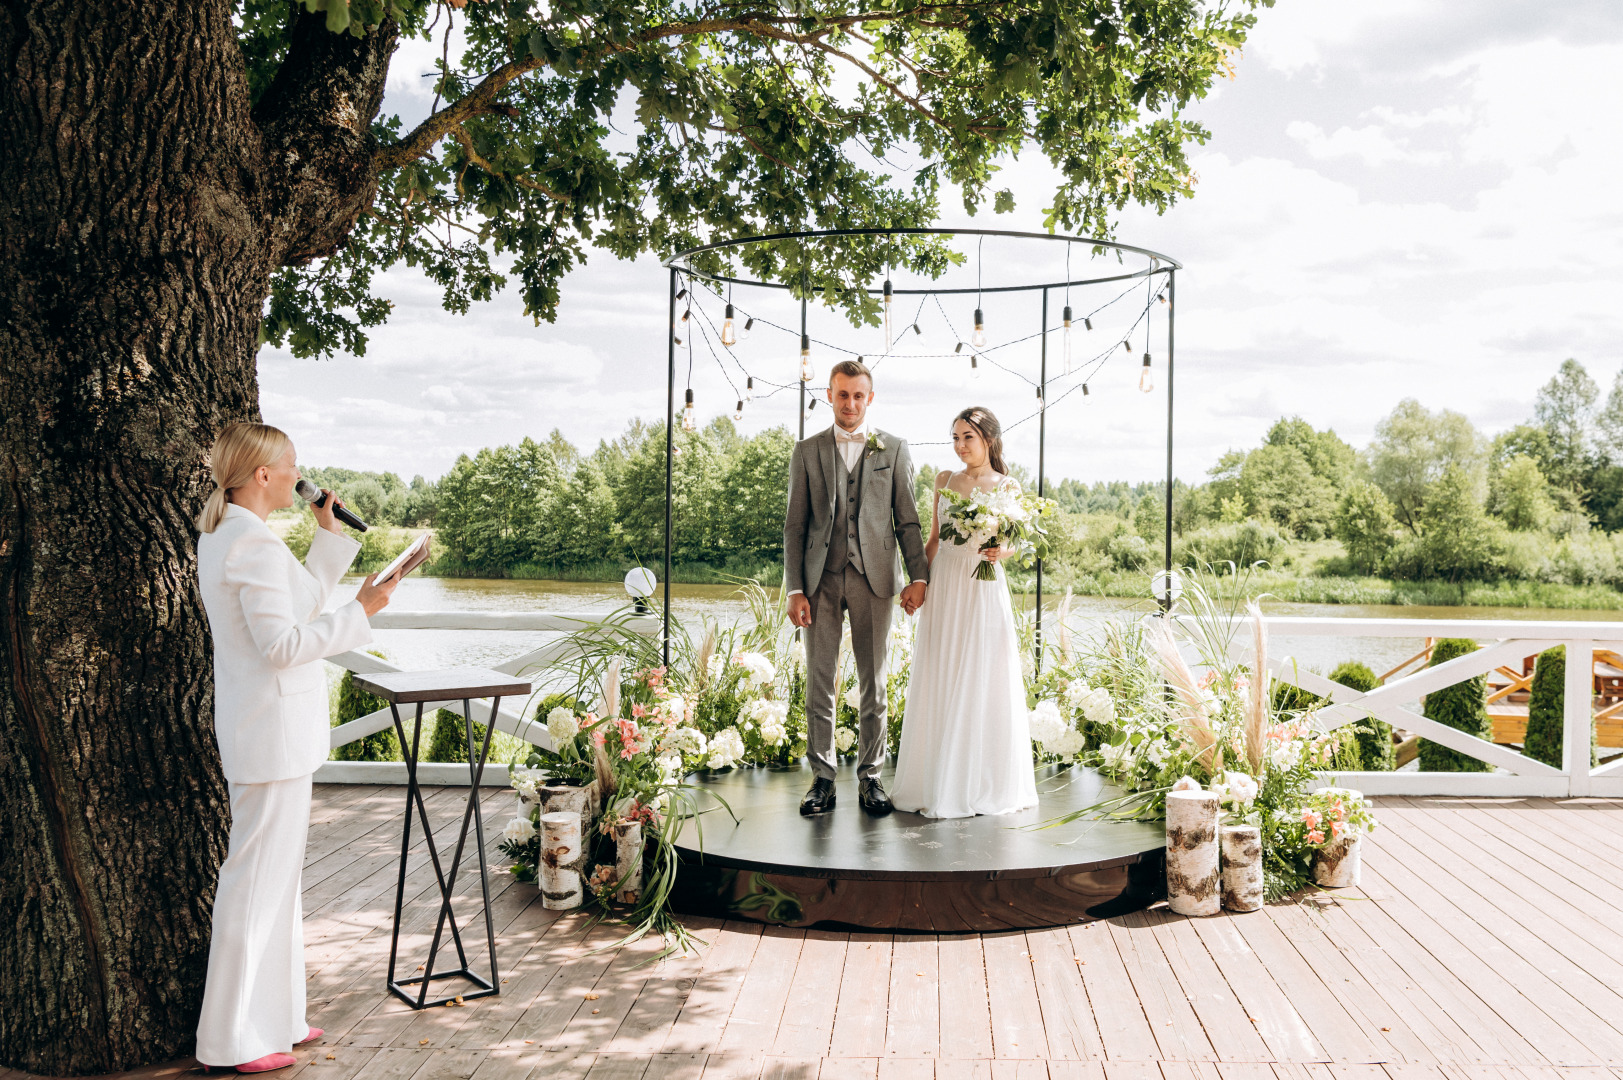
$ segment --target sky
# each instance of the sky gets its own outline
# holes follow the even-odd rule
[[[1623,151],[1615,103],[1623,99],[1623,5],[1611,0],[1441,2],[1285,0],[1262,12],[1235,72],[1189,111],[1213,133],[1192,155],[1197,193],[1162,216],[1132,207],[1119,218],[1118,239],[1177,259],[1174,467],[1178,478],[1198,483],[1225,449],[1256,446],[1277,418],[1295,414],[1362,447],[1400,398],[1463,412],[1488,435],[1528,419],[1537,389],[1571,356],[1607,391],[1623,366],[1623,200],[1618,197]],[[559,321],[534,327],[513,288],[462,317],[442,310],[437,287],[405,266],[378,275],[375,286],[396,305],[389,324],[372,330],[366,356],[304,361],[267,346],[259,354],[262,415],[294,436],[302,463],[440,477],[461,454],[558,429],[583,450],[620,433],[633,416],[657,422],[665,407],[667,274],[653,257],[620,263],[601,251],[564,281]],[[973,296],[926,301],[915,334],[877,366],[872,422],[912,443],[916,464],[948,465],[950,418],[970,404],[992,408],[1004,422],[1008,458],[1036,472],[1039,294],[984,298],[991,363],[977,379],[951,347],[969,334]],[[1049,335],[1050,404],[1043,456],[1048,478],[1153,480],[1166,472],[1166,305],[1129,333],[1149,295],[1102,284],[1071,292],[1077,315],[1116,297],[1088,333],[1072,331],[1075,356],[1104,356],[1084,398],[1061,373],[1059,333]],[[778,384],[797,378],[798,341],[761,323],[724,367],[699,338],[690,375],[683,350],[677,397],[691,384],[700,422],[732,413],[744,372]],[[994,240],[975,250],[950,285],[1065,279],[1064,243]],[[1038,153],[1006,162],[998,183],[1016,192],[1015,212],[970,218],[947,193],[942,225],[1038,231],[1056,178]],[[883,334],[814,307],[809,317],[819,371],[848,353],[882,354]],[[417,41],[395,56],[384,110],[422,116],[431,47]],[[751,401],[739,426],[746,433],[800,421],[792,392]],[[778,296],[742,290],[734,304],[785,326],[799,318]],[[1148,395],[1136,387],[1147,343],[1157,384]],[[825,407],[805,419],[808,434],[830,423]],[[918,299],[898,303],[898,323],[913,319]],[[1070,272],[1077,278],[1088,261],[1075,251]],[[718,324],[720,300],[700,304]]]

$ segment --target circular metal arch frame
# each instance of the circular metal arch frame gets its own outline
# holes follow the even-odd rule
[[[749,287],[792,290],[791,284],[707,273],[693,268],[690,261],[702,254],[751,245],[845,237],[947,236],[991,237],[1082,245],[1140,256],[1150,261],[1147,268],[1135,272],[1052,282],[984,288],[892,289],[892,295],[958,295],[970,293],[1042,292],[1042,322],[1040,338],[1038,495],[1045,496],[1045,453],[1047,414],[1047,377],[1048,295],[1051,290],[1165,275],[1168,308],[1166,354],[1166,467],[1164,501],[1164,568],[1169,583],[1166,596],[1158,599],[1164,611],[1171,607],[1172,553],[1176,272],[1184,266],[1168,255],[1142,247],[1094,238],[1010,230],[931,228],[870,228],[784,232],[724,240],[681,251],[661,264],[669,270],[669,325],[675,327],[680,278]],[[668,361],[666,431],[666,477],[663,571],[662,661],[668,666],[670,659],[671,582],[673,539],[673,473],[676,413],[676,359],[674,331],[667,329]],[[1043,565],[1037,560],[1035,588],[1036,662],[1040,669],[1043,645],[1042,622]],[[804,440],[807,387],[805,380],[799,380],[799,438]],[[809,293],[821,291],[821,286],[807,285],[801,297],[801,334],[806,334]],[[882,294],[883,288],[864,290],[871,295]]]

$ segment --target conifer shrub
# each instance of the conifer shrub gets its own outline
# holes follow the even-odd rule
[[[1478,675],[1425,695],[1423,715],[1438,722],[1491,742],[1491,728],[1486,709],[1486,676]],[[1475,758],[1422,738],[1419,744],[1419,769],[1428,772],[1489,772],[1494,767]],[[1478,647],[1473,640],[1443,638],[1436,642],[1429,665],[1433,667],[1476,651]]]
[[[1395,755],[1390,724],[1372,717],[1366,717],[1355,724],[1355,741],[1361,769],[1365,771],[1392,771],[1395,766]],[[1358,691],[1366,693],[1375,689],[1381,682],[1367,665],[1355,660],[1345,661],[1330,673],[1330,680]]]
[[[463,716],[449,710],[441,709],[436,711],[427,751],[422,757],[423,761],[438,762],[467,762],[469,758]],[[485,725],[476,722],[472,726],[475,754],[482,744],[485,736]]]
[[[329,757],[333,760],[346,761],[396,761],[402,758],[396,733],[392,726],[385,729],[334,749]],[[353,672],[346,671],[339,683],[332,726],[338,726],[387,707],[388,702],[356,687]],[[381,653],[373,651],[372,655],[382,657]]]
[[[1557,768],[1561,768],[1564,744],[1564,701],[1565,655],[1564,646],[1556,646],[1540,654],[1536,660],[1529,701],[1529,716],[1523,750],[1528,756]],[[1591,768],[1596,762],[1595,727],[1591,720]]]

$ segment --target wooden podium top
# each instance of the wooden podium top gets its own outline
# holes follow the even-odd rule
[[[357,687],[391,703],[409,703],[520,695],[531,693],[531,681],[482,667],[457,667],[437,670],[391,672],[353,675]]]

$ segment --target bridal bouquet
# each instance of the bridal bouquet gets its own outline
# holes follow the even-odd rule
[[[939,536],[958,545],[969,544],[979,552],[988,553],[1002,547],[1016,550],[1022,566],[1046,556],[1049,549],[1048,533],[1042,524],[1042,519],[1056,510],[1057,504],[1052,500],[1022,492],[1012,485],[1004,485],[992,491],[976,491],[966,496],[945,487],[941,492],[947,502]],[[983,557],[971,574],[978,581],[996,581],[996,561]]]

